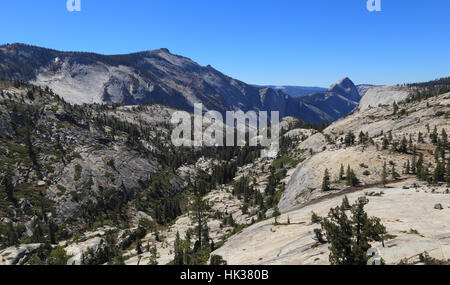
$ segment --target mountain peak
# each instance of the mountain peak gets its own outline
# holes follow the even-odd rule
[[[333,84],[329,89],[329,92],[334,92],[344,96],[345,97],[354,101],[359,101],[360,97],[359,93],[356,86],[354,84],[348,77],[347,77],[340,79],[337,83]]]
[[[165,48],[161,48],[156,51],[163,53],[171,54],[169,50],[170,49]]]

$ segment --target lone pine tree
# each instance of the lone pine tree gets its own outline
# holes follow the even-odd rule
[[[379,218],[375,217],[369,217],[364,209],[365,205],[370,201],[364,197],[360,197],[350,208],[351,218],[347,214],[344,205],[339,206],[331,209],[327,217],[321,219],[321,229],[326,232],[324,235],[331,246],[329,246],[330,251],[329,260],[332,265],[366,265],[370,256],[366,254],[371,247],[370,242],[377,241],[383,241],[383,237],[386,233],[386,229],[381,223]],[[316,238],[322,238],[321,230],[317,230],[315,233]]]
[[[330,190],[330,176],[327,168],[326,170],[325,168],[324,175],[322,183],[322,191],[326,191]]]

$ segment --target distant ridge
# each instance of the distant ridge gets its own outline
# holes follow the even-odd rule
[[[127,105],[158,103],[189,111],[193,111],[193,104],[199,102],[204,104],[205,109],[224,112],[231,110],[279,111],[281,117],[292,116],[314,123],[326,123],[331,122],[349,113],[357,106],[359,98],[356,88],[349,78],[345,78],[336,84],[328,91],[319,87],[271,87],[253,86],[223,74],[210,66],[202,66],[188,58],[173,54],[166,48],[121,55],[104,55],[86,52],[62,52],[57,50],[21,44],[0,45],[0,76],[9,80],[21,80],[42,86],[48,86],[71,104],[96,103],[119,103]],[[300,98],[289,96],[294,91],[301,95],[306,94]]]

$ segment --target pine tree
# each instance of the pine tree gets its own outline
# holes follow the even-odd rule
[[[314,229],[315,238],[319,243],[324,244],[327,242],[324,238],[323,235],[322,230],[318,229]]]
[[[365,134],[361,131],[359,135],[359,140],[360,144],[365,144],[366,142],[366,138]]]
[[[450,158],[449,158],[447,163],[446,178],[447,183],[447,187],[450,187]]]
[[[142,250],[142,246],[141,241],[139,238],[136,243],[136,251],[138,255],[142,254],[143,253]]]
[[[416,174],[416,155],[414,152],[411,164],[411,172],[412,174]]]
[[[208,205],[203,199],[198,190],[195,195],[194,202],[192,206],[192,214],[191,219],[195,226],[195,230],[197,238],[198,248],[199,250],[205,246],[210,242],[202,238],[205,237],[205,231],[208,231],[207,219],[208,219],[207,211]]]
[[[183,258],[184,254],[182,246],[180,237],[179,232],[177,232],[176,237],[174,244],[174,254],[175,252],[174,261],[174,265],[184,265]]]
[[[16,232],[12,224],[13,223],[8,223],[7,226],[7,232],[8,246],[13,246],[19,244],[19,240]]]
[[[353,132],[350,131],[346,134],[344,142],[348,146],[354,145],[355,141],[355,136]]]
[[[392,179],[395,180],[398,178],[398,174],[395,169],[395,164],[392,164],[391,175],[392,175]]]
[[[396,102],[394,100],[393,107],[393,115],[396,115],[398,111],[398,106]]]
[[[359,181],[356,176],[354,172],[350,167],[350,165],[348,165],[347,169],[346,178],[346,182],[347,186],[355,186],[359,184]]]
[[[383,237],[386,232],[386,228],[381,223],[379,218],[371,217],[369,218],[367,214],[363,209],[368,202],[367,198],[361,197],[351,208],[352,215],[349,219],[343,207],[331,208],[327,218],[323,218],[320,225],[325,232],[326,239],[330,244],[330,251],[329,260],[332,265],[366,265],[369,258],[366,253],[371,247],[370,242],[377,241],[383,241]],[[321,231],[317,229],[314,231],[316,235],[320,237]]]
[[[321,218],[314,212],[312,212],[311,221],[313,224],[317,224],[321,222]]]
[[[16,202],[14,195],[14,186],[12,182],[12,178],[13,174],[12,175],[12,171],[8,166],[8,168],[3,179],[2,184],[6,195],[6,199],[11,202],[14,203]]]
[[[151,247],[150,252],[150,256],[149,260],[148,265],[158,265],[158,263],[157,259],[159,258],[159,254],[158,254],[156,246],[152,246],[154,247]]]
[[[420,132],[419,131],[418,138],[418,142],[420,143],[424,143],[423,136],[424,135]]]
[[[384,162],[382,171],[381,180],[382,183],[384,187],[386,186],[387,182],[387,175],[386,162]]]
[[[341,206],[343,210],[349,210],[351,209],[351,205],[350,204],[347,196],[344,196]]]
[[[341,165],[339,175],[339,179],[340,181],[344,180],[344,168],[342,163]]]
[[[437,144],[438,136],[437,130],[437,126],[435,126],[433,132],[430,136],[431,136],[431,139],[433,144]]]
[[[439,162],[440,147],[439,146],[437,147],[436,148],[434,152],[434,158],[436,163]]]
[[[328,169],[325,169],[324,175],[322,183],[322,191],[329,191],[330,189],[330,178],[329,174]]]
[[[210,261],[210,265],[227,265],[227,263],[223,258],[222,256],[218,255],[211,255]]]
[[[410,162],[411,161],[407,160],[405,172],[406,174],[410,174],[410,170],[411,172],[410,167]]]
[[[49,226],[49,232],[50,244],[54,244],[58,243],[56,241],[56,235],[55,230],[56,232],[56,226],[52,220],[50,220],[49,223],[48,228]]]
[[[438,162],[435,168],[433,178],[434,183],[443,182],[445,181],[445,167],[444,163]]]
[[[445,147],[447,146],[448,140],[448,136],[444,128],[443,128],[441,132],[441,137],[442,143],[444,146]]]
[[[382,146],[383,150],[387,150],[389,145],[389,142],[387,138],[386,137],[385,135],[383,138]]]
[[[408,143],[404,135],[403,137],[400,144],[399,152],[403,153],[407,153],[407,143]]]
[[[409,152],[410,152],[412,153],[414,149],[413,144],[412,137],[411,133],[409,136],[408,147]]]
[[[276,205],[275,207],[272,215],[274,218],[274,223],[276,224],[278,223],[277,219],[278,221],[278,218],[281,214],[278,207]]]

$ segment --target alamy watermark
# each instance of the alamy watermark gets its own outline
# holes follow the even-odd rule
[[[77,11],[77,12],[81,11],[81,0],[67,0],[66,5],[68,11],[72,12]],[[380,12],[381,10],[381,0],[367,0],[367,10],[371,12],[376,12],[374,11]]]
[[[382,261],[381,255],[379,249],[375,247],[371,247],[367,252],[367,254],[369,257],[368,262],[367,260],[367,265],[381,265]]]
[[[206,146],[210,147],[229,146],[244,146],[248,144],[250,146],[255,146],[259,145],[265,147],[261,153],[261,157],[276,157],[279,150],[279,135],[280,131],[279,116],[279,111],[274,111],[270,112],[270,128],[268,125],[268,111],[249,111],[245,113],[242,111],[227,111],[225,122],[221,113],[217,111],[209,111],[203,114],[203,103],[194,104],[194,116],[185,111],[177,111],[172,114],[171,123],[177,125],[171,135],[171,140],[174,146],[197,147]],[[267,136],[270,129],[270,138]],[[225,130],[225,141],[224,138],[224,128]]]
[[[381,0],[368,0],[367,3],[367,10],[371,12],[376,12],[374,11],[380,12],[381,10]]]
[[[66,5],[67,9],[69,12],[73,12],[75,11],[80,12],[81,10],[81,0],[67,0]]]

